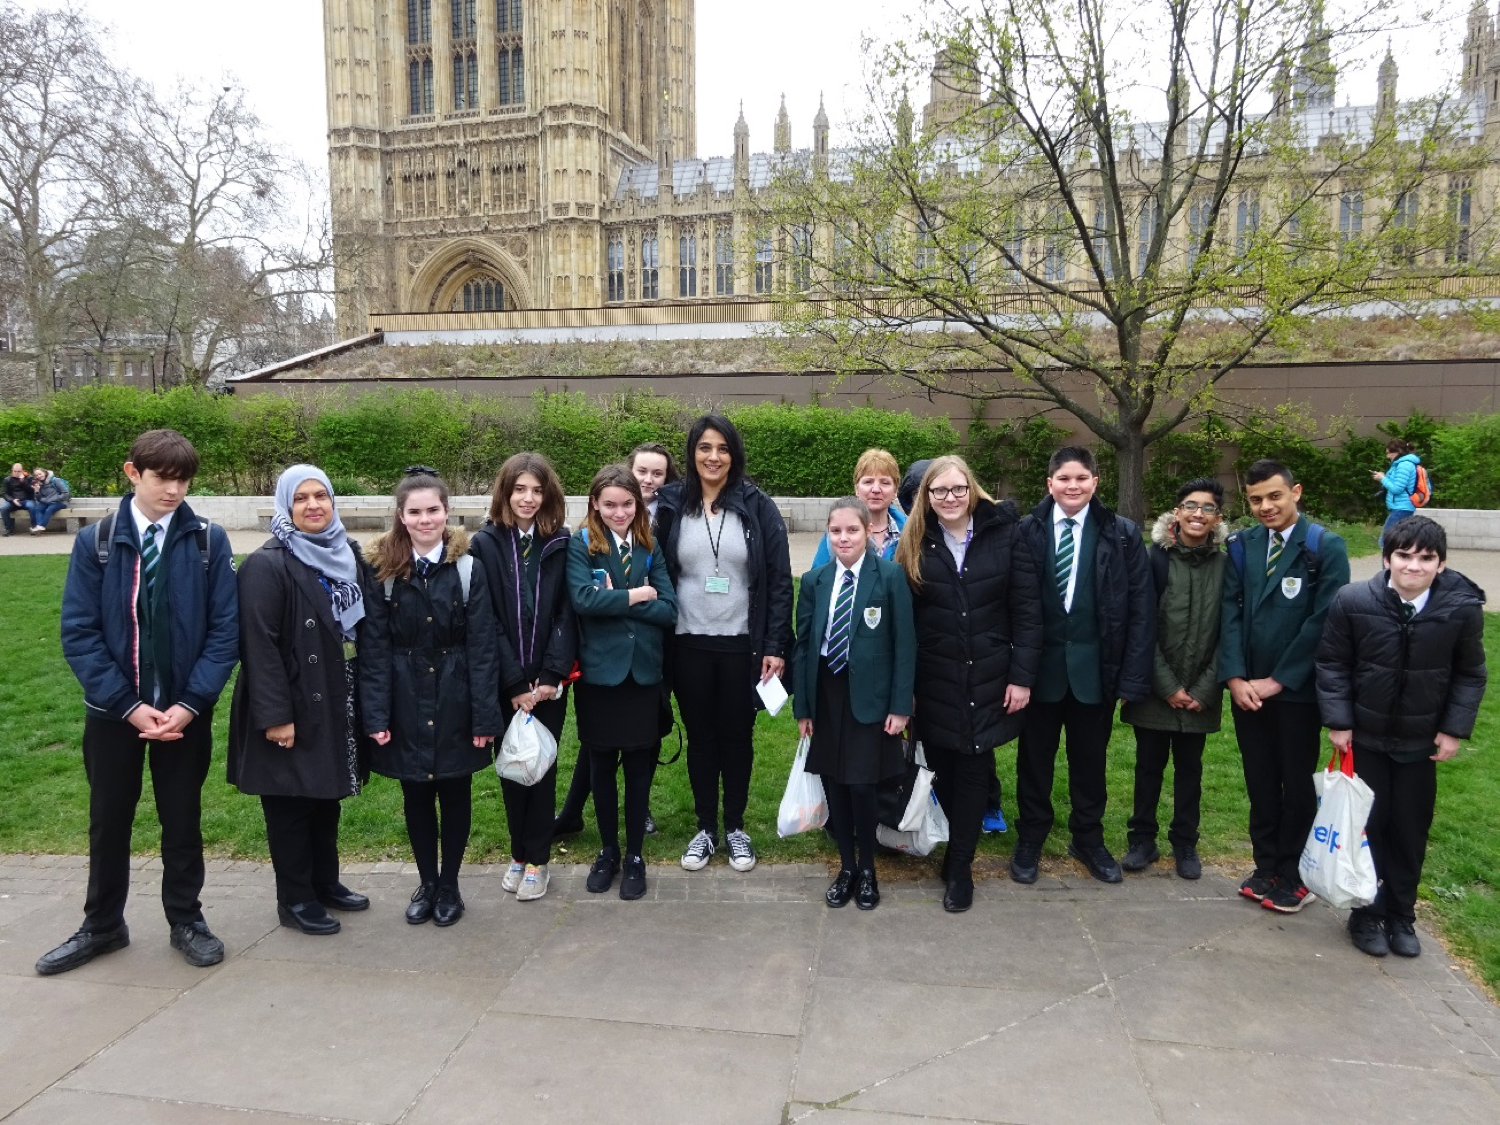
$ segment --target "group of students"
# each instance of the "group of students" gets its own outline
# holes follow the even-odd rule
[[[1205,736],[1218,728],[1227,685],[1246,778],[1255,868],[1240,893],[1286,914],[1310,901],[1296,866],[1315,808],[1312,780],[1325,724],[1336,746],[1358,745],[1360,771],[1377,795],[1368,831],[1382,892],[1349,923],[1360,949],[1416,953],[1411,919],[1435,793],[1435,768],[1471,732],[1485,681],[1480,591],[1445,565],[1442,527],[1418,516],[1386,529],[1383,573],[1353,589],[1343,540],[1300,515],[1301,488],[1278,462],[1258,461],[1246,475],[1246,500],[1259,526],[1225,537],[1221,484],[1191,480],[1145,542],[1138,526],[1099,502],[1094,457],[1078,446],[1057,450],[1048,465],[1048,496],[1028,513],[992,500],[958,456],[900,469],[886,451],[868,450],[854,470],[855,494],[833,502],[818,555],[794,602],[786,528],[774,503],[747,478],[743,443],[729,419],[709,413],[690,427],[682,474],[665,448],[645,445],[593,477],[583,526],[570,534],[559,477],[542,455],[520,452],[500,468],[486,525],[472,537],[448,524],[448,490],[435,471],[416,465],[397,486],[394,525],[363,552],[342,527],[330,479],[314,465],[292,465],[278,480],[271,538],[234,573],[227,537],[185,504],[198,454],[175,430],[140,435],[124,468],[134,492],[74,547],[64,595],[62,649],[85,691],[84,761],[90,784],[90,875],[83,927],[37,963],[39,973],[60,973],[124,945],[131,824],[148,760],[162,828],[163,902],[174,946],[195,966],[223,959],[197,901],[205,878],[198,804],[209,764],[212,707],[238,661],[230,724],[228,780],[262,801],[281,922],[311,935],[339,932],[332,910],[365,910],[370,902],[339,881],[339,808],[375,772],[398,780],[419,881],[405,919],[451,926],[465,912],[457,878],[470,831],[472,781],[512,722],[538,721],[559,739],[572,693],[580,751],[566,802],[556,813],[556,763],[532,786],[501,777],[512,859],[500,885],[523,901],[544,896],[553,837],[578,828],[590,792],[602,844],[586,882],[588,892],[643,896],[650,790],[674,695],[683,722],[697,829],[680,862],[698,871],[721,846],[738,872],[757,862],[745,824],[760,687],[780,676],[809,749],[805,769],[822,776],[841,864],[825,900],[874,910],[880,899],[874,857],[879,785],[905,771],[910,735],[921,742],[951,829],[942,865],[945,911],[971,907],[974,849],[996,794],[995,748],[1017,738],[1015,881],[1033,883],[1053,817],[1055,756],[1065,746],[1070,803],[1068,852],[1101,881],[1120,882],[1121,867],[1104,843],[1105,764],[1117,700],[1136,733],[1136,785],[1124,869],[1140,871],[1159,859],[1157,809],[1167,763],[1176,769],[1169,841],[1179,876],[1196,879],[1200,785]]]

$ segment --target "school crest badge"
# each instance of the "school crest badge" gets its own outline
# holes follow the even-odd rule
[[[1283,595],[1288,599],[1296,599],[1302,588],[1302,579],[1295,577],[1287,577],[1282,580],[1281,586]]]
[[[882,611],[880,607],[866,607],[863,612],[863,619],[866,626],[872,630],[877,627],[881,619]]]

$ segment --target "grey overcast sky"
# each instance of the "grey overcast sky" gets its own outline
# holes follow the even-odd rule
[[[796,147],[808,147],[820,92],[824,93],[836,144],[843,124],[864,111],[862,34],[891,37],[921,5],[917,0],[757,0],[754,4],[701,0],[697,3],[698,152],[702,157],[732,153],[732,129],[743,100],[753,150],[768,150],[781,94],[785,92]],[[321,0],[253,0],[249,3],[225,3],[220,0],[73,0],[111,30],[112,50],[138,73],[165,88],[181,75],[191,80],[216,81],[229,74],[240,81],[271,136],[313,166],[327,169]],[[1402,96],[1427,93],[1457,71],[1469,0],[1437,0],[1447,17],[1441,25],[1403,36],[1397,51]],[[1340,74],[1339,102],[1348,96],[1358,105],[1376,100],[1372,65],[1362,73]],[[59,7],[63,0],[19,0],[24,9]],[[1415,13],[1425,0],[1397,0],[1399,7]],[[911,92],[918,111],[927,94],[925,90]]]

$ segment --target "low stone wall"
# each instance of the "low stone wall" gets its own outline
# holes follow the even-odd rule
[[[190,495],[189,501],[194,511],[228,529],[251,530],[268,526],[261,513],[273,507],[273,498],[268,496],[208,496]],[[789,532],[821,531],[825,527],[828,508],[833,498],[774,498],[788,525]],[[339,508],[351,511],[366,509],[361,515],[345,517],[346,524],[355,529],[368,529],[388,524],[393,502],[388,496],[340,496],[338,500]],[[470,527],[483,523],[482,513],[488,509],[491,498],[487,495],[451,496],[450,507],[463,515]],[[568,524],[576,528],[582,522],[586,508],[586,496],[567,497]],[[80,508],[106,507],[118,502],[117,498],[91,498],[77,497],[72,506]]]
[[[1455,549],[1500,550],[1500,510],[1425,508],[1421,513],[1443,525],[1447,533],[1449,547]]]

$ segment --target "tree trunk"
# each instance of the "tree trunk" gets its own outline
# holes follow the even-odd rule
[[[1120,442],[1114,443],[1117,461],[1118,483],[1117,511],[1144,527],[1147,519],[1144,478],[1145,468],[1145,442],[1140,427],[1122,423],[1123,433]]]

